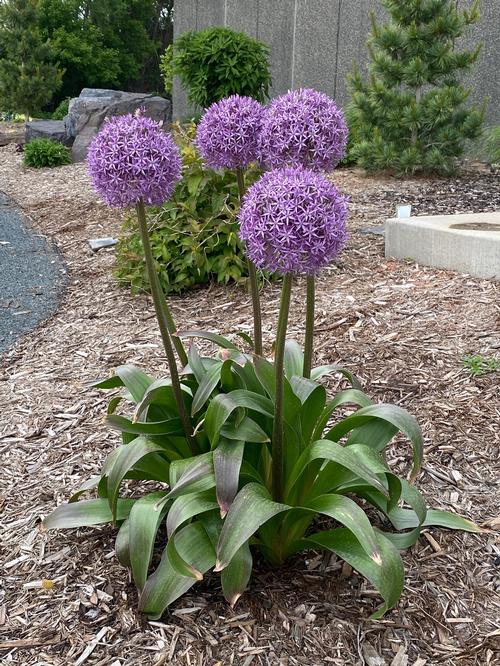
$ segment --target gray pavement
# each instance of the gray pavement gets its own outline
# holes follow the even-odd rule
[[[46,240],[32,229],[30,223],[7,197],[0,192],[0,354],[12,346],[19,337],[28,333],[42,321],[52,315],[57,308],[66,280],[66,270],[61,257],[54,248],[49,245]]]

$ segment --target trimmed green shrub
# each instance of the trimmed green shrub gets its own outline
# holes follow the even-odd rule
[[[204,108],[225,97],[235,94],[250,96],[263,103],[268,97],[271,78],[268,60],[269,50],[266,45],[242,33],[219,27],[196,32],[188,32],[180,36],[174,44],[173,73],[179,76],[182,84],[188,92],[189,101]]]
[[[66,115],[68,115],[69,109],[70,98],[68,97],[61,101],[54,111],[51,116],[53,120],[63,120]]]
[[[237,282],[247,277],[247,265],[239,239],[236,215],[239,205],[238,189],[235,174],[230,171],[219,172],[205,168],[193,144],[196,126],[192,123],[184,126],[178,124],[173,127],[176,139],[181,148],[183,163],[183,179],[177,186],[172,198],[161,207],[149,209],[150,239],[154,256],[160,267],[160,280],[165,293],[180,293],[192,287],[213,281],[219,283]],[[121,282],[130,286],[133,293],[149,289],[142,247],[135,216],[131,215],[124,223],[124,234],[118,245],[115,277]],[[258,174],[257,169],[246,177],[253,181]]]
[[[71,163],[71,157],[70,150],[62,144],[48,139],[34,139],[24,146],[24,165],[37,168],[58,166]]]

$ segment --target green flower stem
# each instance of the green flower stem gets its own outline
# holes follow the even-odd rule
[[[305,339],[304,354],[303,377],[310,378],[312,362],[314,331],[315,303],[315,275],[307,275],[307,282],[306,307]]]
[[[254,263],[249,259],[247,259],[251,294],[253,310],[254,326],[254,350],[257,355],[262,355],[263,351],[262,344],[262,320],[257,271]],[[241,205],[245,191],[243,169],[237,169],[236,171],[239,194]]]
[[[176,334],[177,328],[161,286],[155,266],[155,261],[152,255],[147,228],[145,207],[142,200],[137,203],[136,208],[138,218],[141,231],[141,236],[143,243],[149,280],[152,292],[153,292],[153,279],[152,275],[156,276],[157,288],[159,292],[158,301],[158,308],[155,300],[155,305],[158,322],[162,318],[169,333],[172,342],[179,357],[182,366],[188,365],[188,358],[181,339]],[[147,239],[152,267],[148,264],[148,259],[144,242],[144,237],[142,234],[142,225],[144,222]]]
[[[157,318],[170,372],[172,386],[177,407],[185,435],[191,451],[194,455],[198,452],[196,443],[192,436],[192,429],[183,398],[170,330],[166,313],[168,309],[158,276],[150,244],[144,203],[141,199],[136,205],[136,209],[145,258],[147,271]]]
[[[275,346],[275,407],[272,440],[272,491],[273,499],[278,502],[283,501],[283,441],[284,437],[283,426],[284,378],[284,354],[292,285],[293,278],[291,274],[286,274],[283,279],[278,325]]]

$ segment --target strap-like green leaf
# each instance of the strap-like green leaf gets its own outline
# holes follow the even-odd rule
[[[295,465],[287,481],[285,492],[285,498],[311,462],[320,459],[334,462],[349,470],[376,488],[384,495],[388,496],[388,491],[380,480],[373,472],[360,462],[355,453],[333,441],[325,440],[319,440],[314,442],[304,451]],[[332,487],[335,487],[335,479],[332,479]]]
[[[96,475],[91,477],[81,484],[77,490],[70,496],[69,503],[77,501],[82,494],[89,490],[96,488],[99,484],[102,478],[102,475]]]
[[[159,565],[153,574],[147,580],[139,600],[139,610],[146,614],[152,619],[159,619],[167,607],[181,596],[197,581],[193,578],[179,575],[172,566],[165,548]],[[215,552],[210,539],[201,523],[196,522],[188,525],[177,533],[176,540],[176,548],[182,558],[190,558],[195,568],[203,574],[215,564]]]
[[[284,354],[284,367],[285,373],[289,380],[293,377],[301,377],[303,372],[304,356],[300,344],[294,340],[286,340]]]
[[[240,472],[244,449],[244,441],[234,441],[222,440],[214,451],[213,456],[217,499],[222,518],[226,515],[238,491]]]
[[[235,554],[230,563],[221,573],[221,580],[223,593],[230,606],[234,607],[236,603],[248,585],[252,570],[253,561],[248,542],[245,542]]]
[[[106,417],[106,421],[110,426],[120,431],[140,435],[181,435],[183,431],[180,419],[174,418],[163,421],[155,422],[133,422],[125,417],[113,414]]]
[[[138,437],[128,445],[120,447],[118,455],[114,464],[109,473],[107,488],[108,490],[108,501],[113,516],[113,520],[116,520],[116,509],[120,484],[127,474],[134,466],[141,459],[148,455],[162,450],[161,446],[143,437]]]
[[[130,558],[129,535],[129,524],[128,519],[124,521],[119,530],[115,540],[115,553],[121,565],[127,568],[130,568]]]
[[[174,532],[169,538],[167,543],[166,550],[167,556],[170,563],[177,574],[184,577],[188,577],[198,581],[203,580],[203,573],[200,571],[181,555],[177,549],[175,541],[177,536]],[[192,553],[187,556],[192,558]]]
[[[379,549],[382,561],[381,565],[377,564],[367,555],[354,535],[348,530],[343,528],[317,533],[300,541],[301,547],[320,548],[334,552],[369,580],[376,587],[386,603],[370,616],[372,620],[382,617],[385,612],[396,604],[400,597],[404,586],[404,570],[401,558],[396,548],[380,533],[376,534]]]
[[[165,418],[171,418],[179,413],[178,411],[173,390],[170,379],[158,379],[151,384],[146,390],[142,399],[137,405],[134,414],[133,421],[139,421],[144,413],[151,404],[162,408],[165,413]],[[186,399],[191,399],[190,389],[181,383],[181,388]]]
[[[72,503],[60,505],[48,516],[44,520],[42,524],[45,530],[74,528],[90,526],[112,522],[113,518],[107,499],[98,499],[84,500]],[[116,510],[115,521],[118,522],[126,519],[136,499],[118,499],[116,505]]]
[[[371,405],[362,408],[338,423],[325,435],[325,439],[330,439],[337,442],[347,433],[373,420],[379,420],[389,423],[407,436],[413,445],[413,466],[410,478],[414,479],[420,470],[423,449],[422,434],[419,426],[414,417],[405,410],[396,405],[382,404]],[[371,446],[377,450],[381,450],[370,435],[370,429],[366,428],[364,433],[364,437],[362,442],[357,438],[349,443],[362,443]]]
[[[341,366],[334,364],[315,367],[311,371],[311,379],[317,381],[326,375],[335,374],[342,374],[350,383],[353,388],[362,390],[362,386],[356,376],[349,370]]]
[[[168,512],[167,521],[167,532],[169,537],[183,525],[184,523],[192,518],[208,511],[218,509],[218,504],[212,491],[189,493],[176,498]]]
[[[421,527],[430,526],[437,526],[455,530],[460,530],[470,532],[482,532],[483,530],[477,525],[471,521],[453,513],[441,510],[429,509],[423,522]],[[401,530],[411,528],[419,527],[419,519],[416,513],[411,509],[397,508],[389,512],[390,519],[395,528]]]
[[[247,442],[262,443],[270,442],[270,437],[253,419],[245,416],[239,424],[227,423],[220,429],[220,435],[226,439],[239,440]]]
[[[221,571],[228,566],[237,551],[263,524],[277,514],[290,509],[288,505],[274,502],[265,488],[256,483],[250,483],[242,488],[231,505],[222,528],[217,549],[217,561],[215,571]]]
[[[136,367],[130,364],[126,364],[115,369],[115,376],[110,378],[93,384],[93,388],[103,388],[101,389],[115,388],[119,386],[125,386],[128,390],[136,404],[141,401],[146,390],[154,380]]]
[[[209,369],[203,376],[194,395],[191,410],[191,415],[193,416],[204,406],[220,380],[221,374],[222,363],[218,363]]]
[[[377,564],[381,564],[381,557],[375,532],[368,518],[363,510],[351,498],[336,494],[327,494],[315,498],[307,502],[303,507],[331,517],[343,525],[353,533],[368,556]]]
[[[341,405],[352,403],[362,407],[372,404],[371,399],[361,390],[351,388],[338,392],[334,398],[327,404],[321,414],[315,427],[314,436],[317,440],[323,437],[323,433],[334,411]]]
[[[274,407],[272,401],[262,395],[242,389],[238,389],[227,394],[219,394],[211,401],[205,415],[205,431],[213,448],[217,445],[220,435],[220,431],[222,427],[234,411],[239,408],[246,408],[257,412],[269,417],[273,417],[274,413]]]
[[[210,341],[214,343],[218,346],[227,349],[231,349],[238,350],[237,346],[229,340],[221,335],[206,331],[197,331],[189,330],[178,333],[178,338],[197,338],[204,339]]]
[[[210,452],[182,461],[175,461],[171,466],[171,489],[167,497],[171,499],[187,493],[205,491],[215,486],[215,480],[213,464],[213,454]]]
[[[130,566],[135,583],[138,589],[142,589],[145,583],[149,566],[151,562],[156,535],[160,524],[168,508],[168,504],[164,503],[160,508],[157,504],[167,493],[159,491],[147,495],[137,500],[131,510],[128,521],[129,554]]]

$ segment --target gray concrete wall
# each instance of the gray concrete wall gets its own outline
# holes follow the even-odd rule
[[[346,77],[354,62],[365,63],[367,59],[366,41],[370,28],[368,12],[373,8],[381,18],[385,14],[379,0],[175,0],[174,38],[188,30],[200,30],[209,26],[222,25],[247,33],[267,43],[270,48],[273,80],[272,95],[280,94],[291,88],[312,87],[327,93],[344,106],[348,100]],[[481,18],[464,41],[469,46],[484,40],[484,47],[474,71],[467,76],[466,82],[472,89],[471,100],[480,103],[485,96],[489,98],[487,117],[487,125],[500,124],[500,0],[482,0]],[[179,83],[174,81],[174,118],[183,118],[191,112],[187,103],[186,96]],[[459,6],[465,7],[470,5],[471,0],[456,0]]]

